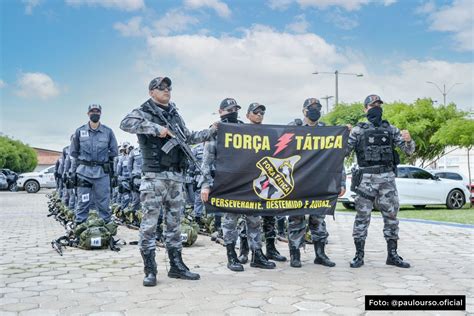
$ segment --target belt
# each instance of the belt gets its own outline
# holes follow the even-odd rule
[[[83,165],[92,167],[97,166],[103,166],[109,162],[102,162],[92,161],[78,160],[78,164],[82,164]]]
[[[363,172],[361,173],[370,174],[376,174],[380,173],[393,172],[394,170],[392,166],[374,166],[372,167],[359,167],[359,169]]]

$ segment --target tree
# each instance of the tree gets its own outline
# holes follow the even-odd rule
[[[409,104],[400,102],[386,103],[383,106],[383,118],[400,129],[405,129],[409,131],[416,144],[416,152],[411,156],[407,156],[403,153],[400,153],[401,162],[413,164],[420,159],[422,168],[428,162],[442,154],[447,146],[455,145],[455,137],[441,141],[439,137],[434,137],[438,131],[444,128],[448,129],[445,125],[451,120],[463,119],[465,113],[457,110],[455,104],[451,104],[447,106],[442,106],[434,107],[431,99],[418,99],[413,104]],[[329,113],[322,118],[322,121],[331,125],[344,125],[348,124],[355,125],[359,122],[366,121],[363,104],[359,103],[351,104],[339,104]]]
[[[433,140],[441,144],[448,146],[457,146],[462,148],[466,148],[468,152],[468,164],[469,182],[471,178],[471,174],[469,152],[474,145],[474,120],[470,119],[462,118],[455,118],[447,121],[433,136]]]
[[[461,118],[466,114],[457,110],[455,105],[442,106],[434,107],[431,99],[417,99],[414,104],[408,104],[397,102],[390,104],[384,105],[384,118],[394,125],[401,129],[405,129],[409,131],[416,144],[416,150],[414,154],[408,157],[403,154],[401,155],[402,161],[414,164],[418,158],[421,162],[421,167],[424,167],[427,162],[429,162],[444,152],[445,148],[452,144],[441,143],[432,137],[450,120]]]
[[[16,172],[26,172],[33,171],[37,164],[37,152],[27,145],[19,141],[10,139],[10,138],[4,136],[0,136],[0,168],[5,168],[10,169]]]
[[[321,120],[329,125],[346,125],[348,124],[355,125],[359,122],[365,119],[364,107],[362,103],[358,103],[348,104],[341,103],[336,106],[333,110],[324,116]]]

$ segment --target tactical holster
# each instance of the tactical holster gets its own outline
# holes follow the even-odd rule
[[[92,188],[93,186],[93,184],[84,178],[80,177],[81,176],[76,176],[76,185],[77,187],[81,187]]]

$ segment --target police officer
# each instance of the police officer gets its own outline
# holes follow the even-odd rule
[[[243,265],[239,261],[235,249],[238,233],[237,228],[238,220],[241,214],[228,213],[224,213],[222,220],[222,226],[224,241],[226,247],[228,262],[227,267],[233,271],[244,271]],[[247,215],[246,218],[247,234],[252,252],[251,266],[259,268],[272,269],[276,266],[274,262],[268,261],[261,249],[261,221],[259,216]],[[213,183],[213,178],[210,171],[215,164],[217,139],[214,139],[206,144],[202,166],[204,179],[201,191],[201,197],[203,202],[208,201],[209,194]],[[241,123],[238,119],[238,110],[241,108],[233,98],[225,98],[220,105],[219,112],[222,122],[235,123]]]
[[[118,180],[117,171],[118,165],[120,158],[123,154],[122,146],[118,145],[117,151],[118,149],[119,155],[113,158],[113,174],[114,174],[113,178],[111,182],[112,186],[112,203],[115,204],[120,204],[120,198],[118,184]]]
[[[325,215],[309,215],[308,226],[310,230],[315,252],[315,258],[314,263],[323,265],[329,267],[334,267],[335,263],[331,261],[325,252],[325,247],[327,239],[329,235],[326,228]],[[288,237],[290,253],[290,266],[298,268],[302,266],[300,256],[300,249],[304,244],[304,237],[306,230],[305,215],[297,216],[289,216],[288,233]],[[294,125],[310,126],[316,128],[326,125],[319,121],[322,107],[318,99],[313,98],[309,98],[304,101],[303,108],[304,120],[298,119],[289,124]],[[345,193],[345,175],[344,168],[341,182],[340,197]]]
[[[141,153],[140,148],[135,148],[130,152],[129,156],[128,165],[130,169],[130,183],[132,184],[131,189],[131,196],[132,194],[130,205],[131,210],[135,212],[140,209],[140,194],[139,190],[141,182],[142,164],[142,157]]]
[[[111,163],[117,154],[117,142],[112,129],[100,123],[102,107],[96,103],[88,106],[88,114],[90,121],[77,129],[74,134],[70,149],[70,154],[73,158],[71,166],[72,178],[75,179],[77,198],[78,199],[75,211],[75,219],[76,225],[83,222],[87,219],[91,203],[98,209],[100,217],[106,222],[110,221],[111,213],[109,208],[110,190],[110,175],[112,171]]]
[[[357,268],[364,264],[364,248],[372,210],[375,204],[382,214],[384,221],[384,236],[387,242],[388,254],[386,264],[408,269],[411,265],[397,254],[397,244],[399,228],[399,223],[397,216],[399,209],[399,203],[395,180],[395,175],[396,166],[399,162],[395,149],[395,145],[408,155],[414,154],[415,144],[407,130],[400,130],[394,126],[390,125],[388,121],[382,119],[382,99],[377,95],[368,95],[364,102],[365,112],[369,122],[359,123],[352,129],[349,137],[346,155],[355,150],[357,159],[358,169],[353,170],[351,189],[357,194],[355,201],[356,214],[353,230],[353,235],[356,252],[354,259],[350,263],[350,267]]]
[[[137,134],[143,160],[140,193],[140,198],[142,203],[143,215],[139,233],[140,237],[139,245],[144,264],[145,277],[143,281],[143,286],[155,286],[157,270],[155,258],[155,238],[158,218],[161,208],[163,210],[166,227],[165,236],[165,242],[170,261],[170,269],[167,277],[194,280],[200,279],[199,274],[191,272],[183,262],[181,253],[182,247],[180,223],[185,201],[183,189],[184,175],[187,165],[187,159],[181,147],[175,146],[168,148],[170,137],[174,137],[173,133],[167,127],[165,120],[182,131],[189,143],[198,143],[209,139],[215,131],[216,127],[198,132],[189,132],[174,103],[170,102],[171,80],[167,77],[157,77],[149,83],[149,94],[151,98],[130,113],[122,120],[120,128],[127,132]]]
[[[123,212],[127,208],[130,202],[131,197],[130,174],[129,166],[128,165],[130,152],[133,148],[128,141],[122,144],[124,152],[122,156],[120,156],[117,166],[117,174],[119,186],[120,199],[119,204],[120,202],[120,208]]]
[[[273,260],[283,262],[287,260],[287,258],[281,255],[278,251],[275,246],[276,230],[275,231],[276,216],[262,216],[263,220],[263,230],[265,238],[266,244],[266,254],[267,258]],[[264,117],[266,109],[264,105],[257,103],[251,103],[248,108],[246,116],[251,124],[262,124]],[[247,243],[245,236],[245,243]],[[241,241],[242,243],[242,236]]]
[[[202,229],[203,226],[202,217],[204,214],[204,207],[203,203],[201,199],[201,192],[202,176],[199,171],[193,166],[191,166],[191,170],[193,174],[194,198],[194,207],[193,209],[195,221]],[[202,165],[203,156],[204,148],[204,143],[200,143],[194,146],[192,150],[193,154],[200,165]]]
[[[64,148],[63,153],[65,153],[65,155],[63,155],[64,163],[64,168],[62,176],[63,182],[65,185],[65,193],[63,202],[69,209],[74,210],[75,208],[75,204],[76,200],[75,197],[74,186],[70,184],[72,183],[68,177],[68,171],[70,170],[72,163],[73,158],[71,157],[70,152],[70,146],[68,146]],[[74,134],[70,136],[70,141],[72,141]]]

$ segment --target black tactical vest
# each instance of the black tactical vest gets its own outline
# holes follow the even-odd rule
[[[187,161],[182,150],[177,146],[171,149],[168,154],[167,154],[160,149],[168,142],[168,138],[162,138],[151,135],[143,134],[137,134],[139,146],[140,146],[143,161],[142,168],[142,172],[155,172],[170,171],[182,171],[186,169]],[[152,104],[152,101],[148,100],[139,109],[151,115],[151,121],[162,126],[166,126],[166,123],[158,116],[158,110],[171,124],[178,123],[182,129],[185,129],[176,111],[167,112],[156,108],[156,106]]]
[[[359,123],[358,126],[361,127],[362,135],[356,149],[356,154],[359,167],[382,166],[394,166],[394,159],[393,136],[390,130],[390,124],[386,121],[382,121],[381,127],[376,127],[367,123]]]

